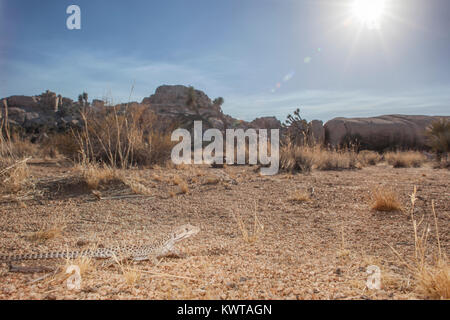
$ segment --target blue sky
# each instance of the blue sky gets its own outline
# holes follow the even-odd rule
[[[287,114],[300,107],[305,118],[326,120],[340,116],[356,117],[398,113],[407,114],[450,115],[450,0],[386,0],[385,13],[378,29],[367,28],[352,14],[351,5],[354,0],[172,0],[159,1],[139,0],[122,1],[92,0],[0,0],[0,96],[39,94],[48,89],[74,99],[85,89],[92,98],[107,98],[119,102],[128,102],[133,84],[132,101],[139,101],[152,94],[160,84],[192,85],[214,98],[220,96],[225,98],[224,111],[232,116],[246,120],[273,115],[284,121]],[[71,3],[81,7],[82,30],[66,29],[66,9]]]

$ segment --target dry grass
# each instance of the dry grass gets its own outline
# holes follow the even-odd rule
[[[184,194],[188,194],[189,192],[189,187],[187,183],[185,182],[184,182],[179,185],[180,191],[180,193]]]
[[[174,145],[169,134],[170,127],[163,128],[164,122],[147,108],[143,107],[116,107],[106,108],[99,111],[94,111],[90,110],[82,112],[82,117],[85,124],[84,130],[75,134],[76,140],[79,146],[82,162],[94,162],[101,161],[108,164],[113,167],[128,168],[135,166],[146,166],[156,164],[164,164],[169,160],[172,147]]]
[[[216,177],[208,177],[204,183],[202,184],[207,185],[216,185],[220,183],[220,179]]]
[[[61,236],[65,226],[55,226],[55,227],[45,230],[41,230],[33,233],[27,237],[30,241],[42,242],[42,243],[47,241]]]
[[[250,232],[239,210],[235,209],[236,210],[230,210],[233,218],[236,223],[244,241],[249,244],[256,242],[260,237],[264,230],[264,225],[260,221],[258,217],[257,210],[257,205],[255,201],[254,217],[253,222],[253,228],[250,227]]]
[[[48,221],[44,222],[44,224],[40,230],[27,235],[25,237],[27,240],[32,241],[43,243],[49,240],[57,238],[62,236],[63,231],[67,228],[66,218],[63,216],[52,216]]]
[[[139,195],[144,195],[148,196],[153,194],[149,188],[138,181],[139,179],[130,175],[127,176],[118,169],[113,168],[108,166],[101,166],[95,163],[90,163],[88,164],[80,164],[75,167],[75,171],[78,171],[81,175],[82,180],[84,181],[89,189],[93,191],[106,187],[109,185],[119,183],[117,184],[122,184],[130,188],[133,193]]]
[[[50,135],[48,140],[43,143],[43,153],[51,158],[55,158],[59,155],[62,155],[72,160],[78,160],[80,156],[81,152],[80,147],[77,141],[74,137],[75,133],[74,132],[70,133],[61,133]]]
[[[391,165],[395,168],[408,168],[415,167],[413,168],[421,167],[426,160],[426,157],[422,153],[414,151],[410,151],[402,152],[399,151],[395,152],[389,152],[384,155],[384,159]]]
[[[400,202],[396,193],[392,189],[384,187],[380,187],[373,190],[372,193],[371,206],[372,210],[387,212],[398,211],[403,211],[403,207]]]
[[[66,259],[64,268],[64,272],[70,266],[75,265],[73,266],[78,266],[80,271],[80,276],[83,277],[92,272],[95,270],[94,261],[89,257],[82,256],[75,259]]]
[[[434,219],[434,224],[437,242],[437,255],[432,260],[427,259],[428,253],[428,241],[431,228],[430,224],[424,224],[424,215],[419,221],[415,216],[415,204],[417,200],[417,190],[414,186],[414,190],[410,197],[412,203],[410,214],[413,227],[414,239],[414,256],[410,259],[404,259],[391,245],[390,247],[400,260],[408,269],[416,281],[417,291],[428,298],[435,299],[450,299],[450,265],[447,258],[442,252],[441,248],[437,218],[434,205],[434,201],[432,201],[432,211]]]
[[[362,150],[364,151],[359,152],[357,156],[358,161],[364,166],[372,166],[377,164],[381,161],[382,157],[379,153],[372,151],[366,150]]]
[[[30,177],[30,170],[26,162],[32,158],[23,158],[22,155],[29,153],[34,153],[34,151],[24,151],[31,145],[19,140],[14,141],[8,123],[8,119],[7,108],[5,108],[5,114],[0,116],[2,116],[0,124],[0,198],[7,201],[12,201],[21,202],[33,198],[34,188],[35,186]]]
[[[357,162],[357,153],[349,149],[331,150],[327,150],[319,147],[315,147],[313,159],[314,159],[314,167],[320,170],[338,170],[355,169]]]
[[[306,202],[310,202],[311,200],[311,198],[310,193],[309,193],[305,191],[301,191],[297,190],[292,197],[289,198],[289,201],[294,202],[301,203]]]
[[[172,180],[173,184],[178,186],[186,182],[178,175],[175,175]]]
[[[133,287],[141,280],[142,276],[142,272],[138,270],[134,269],[124,260],[114,256],[114,260],[118,265],[121,271],[125,281],[126,282],[128,286]]]
[[[142,184],[132,179],[128,179],[126,178],[122,180],[132,191],[134,193],[140,195],[144,195],[149,196],[153,194],[153,193],[149,188]]]
[[[310,147],[297,146],[290,142],[280,148],[280,169],[284,171],[291,172],[297,172],[308,173],[312,170],[313,162],[313,153]]]
[[[285,171],[292,172],[300,172],[307,173],[314,169],[326,171],[327,170],[338,170],[355,169],[357,166],[357,153],[350,149],[328,150],[319,145],[315,146],[296,146],[291,143],[287,143],[286,145],[280,148],[280,168]]]
[[[118,171],[110,167],[106,166],[101,167],[100,165],[93,163],[85,165],[78,165],[75,169],[81,173],[82,178],[90,190],[96,190],[102,185],[107,184],[114,181],[121,181],[122,177],[119,175]]]
[[[345,261],[349,259],[350,258],[350,254],[351,252],[346,247],[345,232],[344,225],[342,225],[341,232],[341,240],[340,247],[337,251],[337,257],[340,259]]]

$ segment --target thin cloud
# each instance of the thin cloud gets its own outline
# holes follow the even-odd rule
[[[450,85],[439,87],[412,91],[395,94],[388,94],[358,91],[308,90],[277,95],[269,94],[259,95],[237,96],[230,97],[226,106],[226,111],[243,119],[249,120],[262,116],[274,116],[283,121],[288,114],[293,112],[296,108],[300,108],[304,117],[308,119],[320,119],[325,121],[335,117],[354,117],[375,116],[385,114],[401,114],[450,115]]]

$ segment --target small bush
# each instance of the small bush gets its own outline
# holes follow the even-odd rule
[[[403,207],[398,199],[397,195],[393,190],[389,188],[382,187],[373,190],[372,193],[371,206],[372,210],[388,212],[395,211],[402,211]]]
[[[366,150],[362,150],[364,151],[359,152],[357,156],[358,161],[364,166],[373,166],[380,162],[382,157],[377,152]]]
[[[413,167],[416,168],[421,167],[426,160],[426,156],[419,152],[414,151],[410,151],[402,152],[399,151],[395,152],[389,152],[384,155],[384,159],[391,165],[395,168],[409,168]]]

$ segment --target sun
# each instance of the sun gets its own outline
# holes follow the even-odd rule
[[[370,29],[379,28],[384,14],[385,14],[386,4],[386,0],[354,0],[352,7],[353,14],[361,23],[365,25]]]

